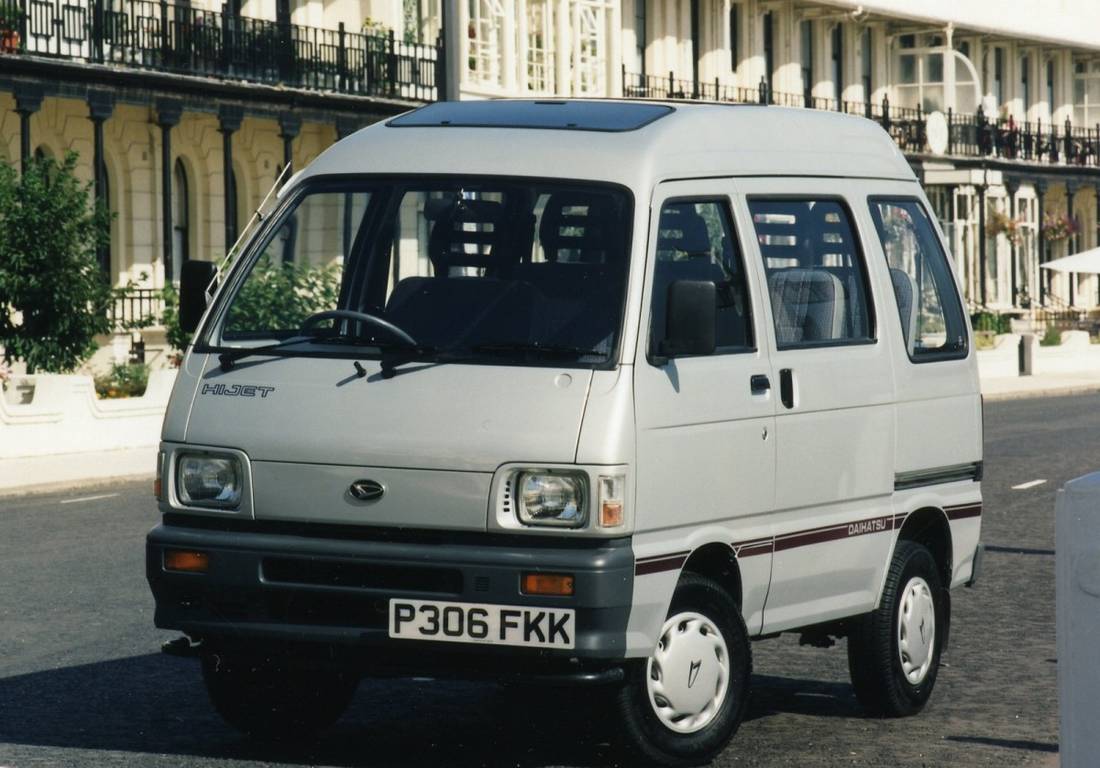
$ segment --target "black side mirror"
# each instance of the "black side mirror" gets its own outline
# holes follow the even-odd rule
[[[196,330],[208,303],[207,290],[216,277],[218,267],[212,262],[195,260],[183,262],[181,270],[179,305],[179,321],[182,330],[191,334]]]
[[[666,334],[658,349],[660,356],[669,357],[712,354],[716,347],[717,290],[715,282],[702,280],[676,280],[669,285],[666,309]]]

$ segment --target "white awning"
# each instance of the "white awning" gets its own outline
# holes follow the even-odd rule
[[[1094,248],[1082,252],[1050,261],[1039,266],[1048,269],[1060,272],[1100,274],[1100,248]]]

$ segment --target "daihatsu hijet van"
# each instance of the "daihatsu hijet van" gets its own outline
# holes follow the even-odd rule
[[[731,739],[746,709],[752,639],[798,630],[815,644],[846,636],[854,692],[873,713],[898,716],[920,711],[932,692],[949,628],[949,589],[974,580],[980,550],[981,406],[971,333],[939,227],[907,162],[881,127],[860,117],[774,107],[598,101],[438,103],[367,128],[333,146],[283,188],[277,204],[208,297],[213,265],[185,264],[181,313],[197,327],[165,417],[159,469],[161,522],[147,537],[147,575],[156,599],[156,625],[186,633],[170,650],[198,655],[213,704],[228,722],[250,733],[285,734],[324,727],[340,716],[362,676],[474,676],[598,685],[618,698],[615,737],[646,760],[675,766],[710,759]]]

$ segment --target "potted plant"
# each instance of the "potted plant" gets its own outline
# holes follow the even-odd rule
[[[1015,219],[995,208],[991,207],[988,212],[986,227],[986,234],[992,237],[1003,235],[1010,244],[1019,245],[1022,240],[1023,232],[1021,219]]]
[[[18,8],[10,5],[0,5],[0,53],[19,53],[21,40],[19,30],[21,18],[21,13]]]
[[[1073,218],[1065,214],[1049,214],[1044,216],[1042,225],[1043,229],[1043,235],[1047,242],[1056,242],[1067,239],[1078,231],[1079,227],[1077,221]]]

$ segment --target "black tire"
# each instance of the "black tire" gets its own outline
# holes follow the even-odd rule
[[[909,716],[921,711],[930,698],[937,678],[941,653],[947,636],[949,620],[949,605],[936,562],[927,548],[914,542],[903,540],[898,542],[887,574],[880,606],[856,622],[848,638],[848,657],[850,674],[857,698],[869,713],[876,716],[893,717]],[[914,682],[905,674],[899,642],[899,608],[905,591],[914,579],[923,579],[930,593],[935,624],[927,671]],[[919,658],[927,659],[929,654],[922,654]]]
[[[618,696],[618,706],[628,742],[623,745],[631,754],[631,766],[641,762],[665,766],[691,766],[709,762],[728,744],[738,728],[745,713],[751,673],[751,651],[747,631],[739,609],[729,593],[714,581],[693,573],[685,573],[678,583],[668,614],[669,619],[684,613],[700,614],[714,624],[721,635],[728,652],[728,677],[724,697],[709,721],[694,733],[679,733],[663,723],[651,702],[647,681],[649,659],[634,660],[627,666],[627,679]],[[696,664],[691,663],[689,670],[677,669],[677,674],[702,674]]]
[[[225,722],[247,735],[261,739],[283,741],[307,738],[336,722],[348,707],[358,685],[358,677],[330,669],[312,669],[238,656],[229,656],[211,652],[202,656],[202,674],[210,700]]]

